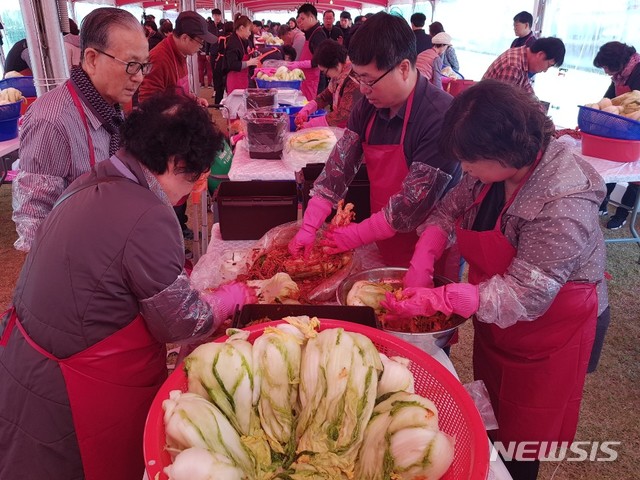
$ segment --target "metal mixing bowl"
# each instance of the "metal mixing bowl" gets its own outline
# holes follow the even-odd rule
[[[356,282],[363,280],[374,282],[380,282],[390,284],[401,289],[407,268],[391,267],[385,267],[367,270],[351,275],[341,282],[336,291],[337,300],[340,305],[347,305],[346,301],[348,293]],[[459,326],[463,324],[467,319],[455,314],[453,316],[455,326],[444,330],[425,333],[407,333],[384,329],[384,330],[432,355],[435,354],[447,344]],[[441,286],[450,283],[454,283],[449,279],[437,275],[433,277],[435,286]]]

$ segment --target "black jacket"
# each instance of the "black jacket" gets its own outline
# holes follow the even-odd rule
[[[414,32],[416,39],[417,54],[427,50],[432,47],[432,37],[426,33],[424,29],[420,29],[418,30],[414,30]]]

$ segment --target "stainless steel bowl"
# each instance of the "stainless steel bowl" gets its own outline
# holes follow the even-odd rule
[[[402,287],[403,280],[407,270],[406,268],[392,267],[385,267],[362,271],[352,275],[343,280],[338,287],[336,293],[338,303],[342,305],[347,305],[346,301],[348,293],[356,282],[364,280],[374,282],[380,282],[387,283],[399,288]],[[454,326],[445,330],[425,333],[407,333],[384,329],[384,330],[432,355],[436,353],[447,344],[459,326],[468,320],[458,315],[454,315]],[[450,283],[454,283],[449,279],[437,275],[433,277],[435,286],[441,286]]]

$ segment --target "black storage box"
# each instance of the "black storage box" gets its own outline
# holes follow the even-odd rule
[[[263,236],[268,230],[281,224],[297,220],[298,206],[296,183],[292,181],[250,181],[236,182],[230,181],[220,183],[217,198],[219,213],[220,232],[223,240],[255,240]]]
[[[345,203],[353,203],[356,216],[355,222],[362,221],[370,216],[370,186],[366,167],[363,163],[348,189],[345,199]],[[299,181],[302,185],[302,196],[303,214],[308,202],[313,184],[324,168],[324,164],[309,164],[302,169]],[[334,213],[326,221],[330,221]]]
[[[313,317],[348,321],[376,328],[380,328],[374,310],[370,307],[327,305],[293,305],[275,304],[271,305],[255,304],[248,304],[243,307],[241,311],[237,312],[233,320],[233,328],[243,328],[253,321],[262,319],[266,317],[272,320],[278,320],[288,316],[297,316],[306,315]]]

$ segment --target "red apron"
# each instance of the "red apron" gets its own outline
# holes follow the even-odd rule
[[[404,144],[406,129],[411,112],[414,95],[413,91],[407,101],[400,142],[399,144],[390,144],[372,145],[368,143],[372,126],[376,116],[375,112],[370,118],[366,129],[365,138],[362,145],[370,183],[370,196],[371,214],[378,212],[387,204],[390,198],[401,190],[403,182],[409,171],[404,151]],[[406,233],[396,233],[392,238],[376,242],[386,265],[408,267],[418,239],[418,234],[414,231]],[[448,250],[435,264],[435,272],[455,281],[459,278],[460,260],[457,247]]]
[[[545,441],[573,441],[577,426],[585,376],[594,338],[598,304],[595,284],[569,283],[564,285],[547,311],[534,321],[520,321],[506,329],[474,320],[474,350],[473,355],[474,377],[485,381],[500,428],[492,436],[494,441],[508,442]],[[469,264],[469,282],[475,284],[505,273],[516,254],[516,250],[500,230],[502,216],[512,203],[518,192],[535,168],[534,166],[505,205],[493,230],[480,232],[461,228],[461,216],[457,221],[456,234],[461,254]],[[492,184],[487,184],[472,206],[480,205]],[[536,457],[538,453],[532,453],[530,458]]]
[[[83,351],[64,359],[57,358],[37,345],[27,334],[13,309],[3,336],[3,342],[7,342],[15,325],[30,346],[43,356],[59,365],[65,382],[86,480],[140,480],[144,472],[143,447],[143,432],[147,414],[154,397],[167,376],[165,346],[154,339],[149,332],[143,318],[139,315],[127,326]]]
[[[249,84],[249,75],[248,68],[239,70],[239,72],[233,71],[228,71],[226,79],[226,89],[228,94],[237,89],[241,89],[244,90],[248,88]],[[245,52],[242,58],[242,61],[246,61],[249,60],[249,55]],[[242,46],[243,45],[242,40],[238,38]]]
[[[88,146],[89,150],[89,154],[90,166],[93,167],[96,162],[95,152],[93,143],[88,124],[87,118],[78,96],[70,81],[67,81],[66,84],[71,96],[74,103],[76,109],[81,119],[87,135]]]
[[[627,93],[631,91],[631,88],[627,85],[615,85],[615,95],[618,96],[623,95],[621,94]]]
[[[302,69],[305,77],[301,85],[301,91],[309,102],[315,99],[318,93],[317,91],[320,79],[320,70],[316,66],[311,68],[306,68]],[[310,44],[310,39],[320,31],[323,29],[319,25],[311,35],[309,40],[305,40],[299,60],[301,61],[312,60],[313,56],[309,46]]]

